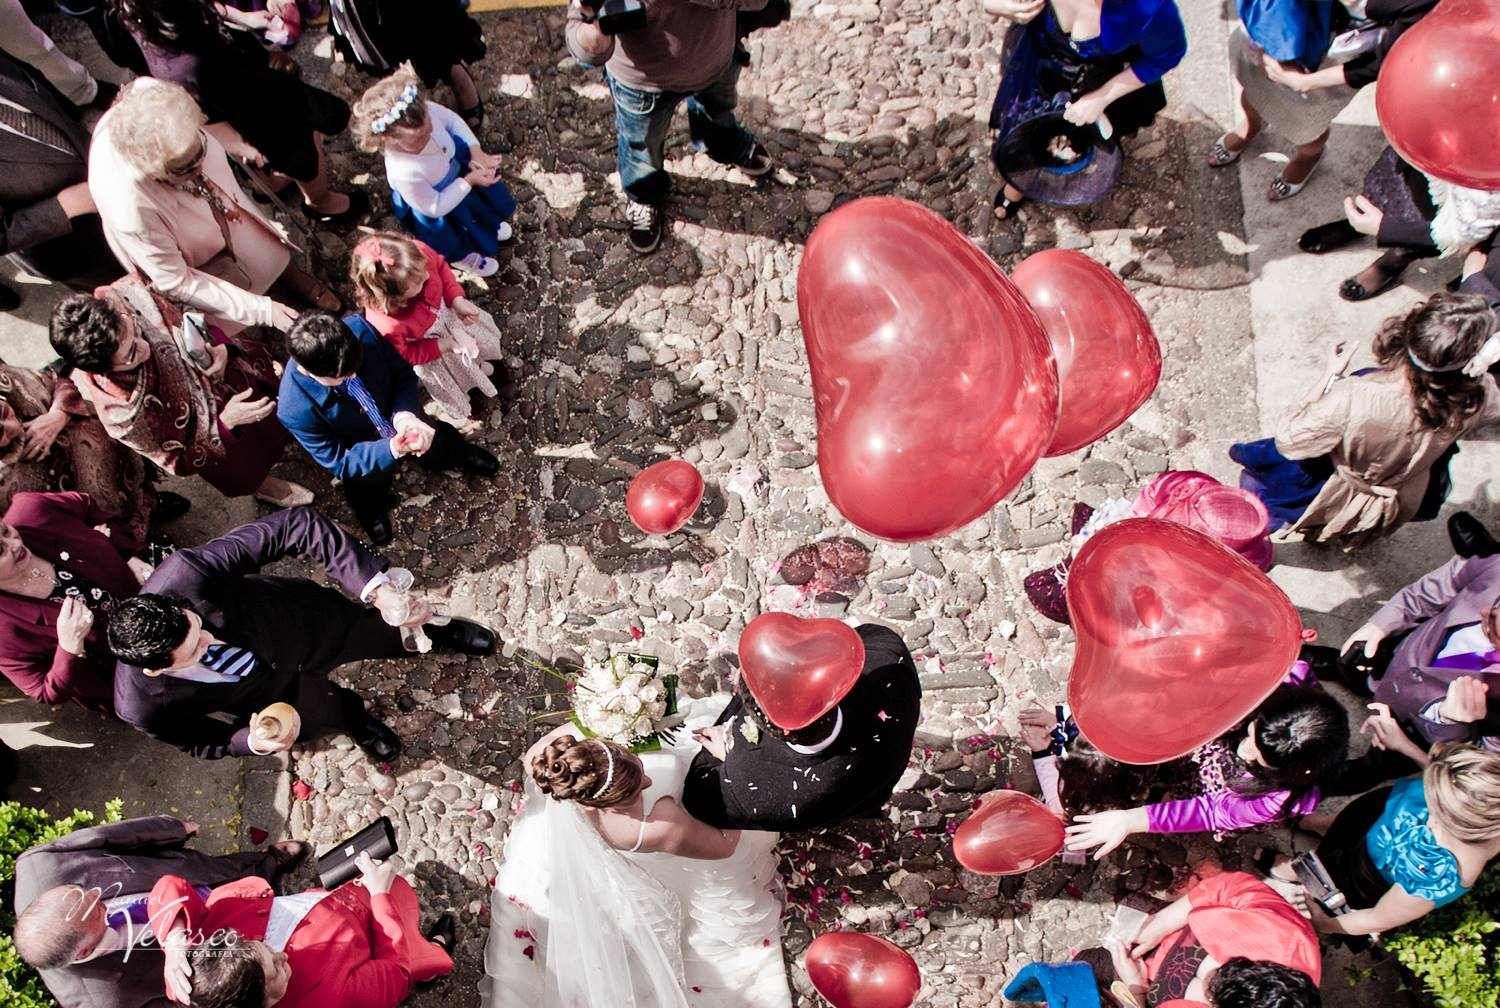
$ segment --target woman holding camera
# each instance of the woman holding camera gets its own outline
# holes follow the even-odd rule
[[[1351,911],[1334,917],[1314,900],[1307,907],[1319,932],[1359,937],[1378,934],[1411,922],[1464,896],[1500,849],[1500,754],[1465,743],[1438,748],[1422,774],[1363,795],[1340,812],[1317,849],[1317,856],[1333,884],[1342,895]],[[1294,878],[1288,863],[1278,863],[1272,875],[1286,882]]]

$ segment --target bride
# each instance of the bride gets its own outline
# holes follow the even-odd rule
[[[485,1008],[791,1008],[781,947],[774,833],[717,830],[689,816],[681,805],[682,786],[698,746],[689,729],[658,751],[637,756],[613,742],[577,738],[578,730],[567,724],[541,739],[524,757],[526,808],[511,828],[494,888],[481,998]],[[711,724],[721,704],[698,700],[687,706],[688,728]]]

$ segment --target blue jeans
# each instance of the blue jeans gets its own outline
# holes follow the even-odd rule
[[[641,91],[624,85],[606,75],[614,100],[618,140],[617,159],[622,187],[634,202],[656,205],[664,201],[671,185],[664,167],[664,145],[673,114],[680,103],[687,102],[690,135],[694,146],[722,165],[742,165],[751,155],[756,139],[738,123],[734,113],[740,64],[732,58],[722,74],[705,88],[694,93]]]

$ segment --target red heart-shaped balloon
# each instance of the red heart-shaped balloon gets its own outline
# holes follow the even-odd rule
[[[1063,849],[1065,835],[1063,822],[1043,804],[1027,794],[1010,790],[989,792],[981,800],[979,806],[959,827],[954,836],[954,857],[968,870],[984,875],[1008,875],[1024,873],[1044,863]]]
[[[1445,0],[1396,41],[1381,64],[1376,97],[1377,119],[1393,147],[1404,158],[1425,173],[1463,187],[1500,190],[1500,149],[1494,140],[1500,132],[1500,6],[1492,0]]]
[[[803,619],[787,613],[772,612],[759,615],[744,629],[737,647],[744,680],[756,702],[772,722],[785,730],[795,730],[811,724],[838,704],[862,674],[865,655],[863,642],[856,631],[838,619]]]
[[[947,534],[986,513],[1027,475],[1052,438],[1057,424],[1058,383],[1049,340],[1019,291],[974,243],[939,215],[906,200],[883,197],[855,200],[823,218],[809,237],[798,275],[797,298],[814,393],[820,475],[831,502],[854,525],[878,537],[906,542]]]
[[[704,493],[704,482],[698,470],[690,463],[680,460],[666,460],[652,465],[641,471],[632,482],[627,492],[626,503],[627,512],[639,529],[650,534],[668,534],[676,531],[690,519],[700,504]]]
[[[1077,640],[1067,696],[1080,731],[1103,753],[1124,763],[1152,764],[1178,758],[1236,726],[1276,689],[1298,654],[1301,631],[1300,616],[1286,595],[1257,568],[1209,536],[1174,522],[1139,517],[1108,525],[1090,537],[1074,559],[1067,578],[1067,600]]]
[[[808,946],[806,953],[806,969],[815,989],[835,1008],[908,1008],[914,1001],[921,988],[921,974],[915,962],[907,952],[882,938],[857,932],[838,931],[822,934]]]
[[[1123,423],[1154,392],[1160,377],[1163,358],[1148,317],[1118,277],[1102,265],[1077,250],[1052,249],[1036,253],[1019,264],[1010,275],[1038,317],[1050,341],[1061,381],[1060,410],[1057,430],[1044,454],[1049,457],[1069,453],[1096,441]]]

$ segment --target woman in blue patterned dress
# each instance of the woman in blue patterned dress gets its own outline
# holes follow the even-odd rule
[[[1167,104],[1161,78],[1181,61],[1188,49],[1185,29],[1175,0],[984,0],[985,10],[1012,23],[1004,44],[1002,78],[989,121],[997,133],[992,158],[1005,183],[995,197],[996,216],[1010,216],[1027,198],[1059,205],[1081,205],[1098,201],[1112,188],[1124,163],[1119,141],[1150,125]]]

